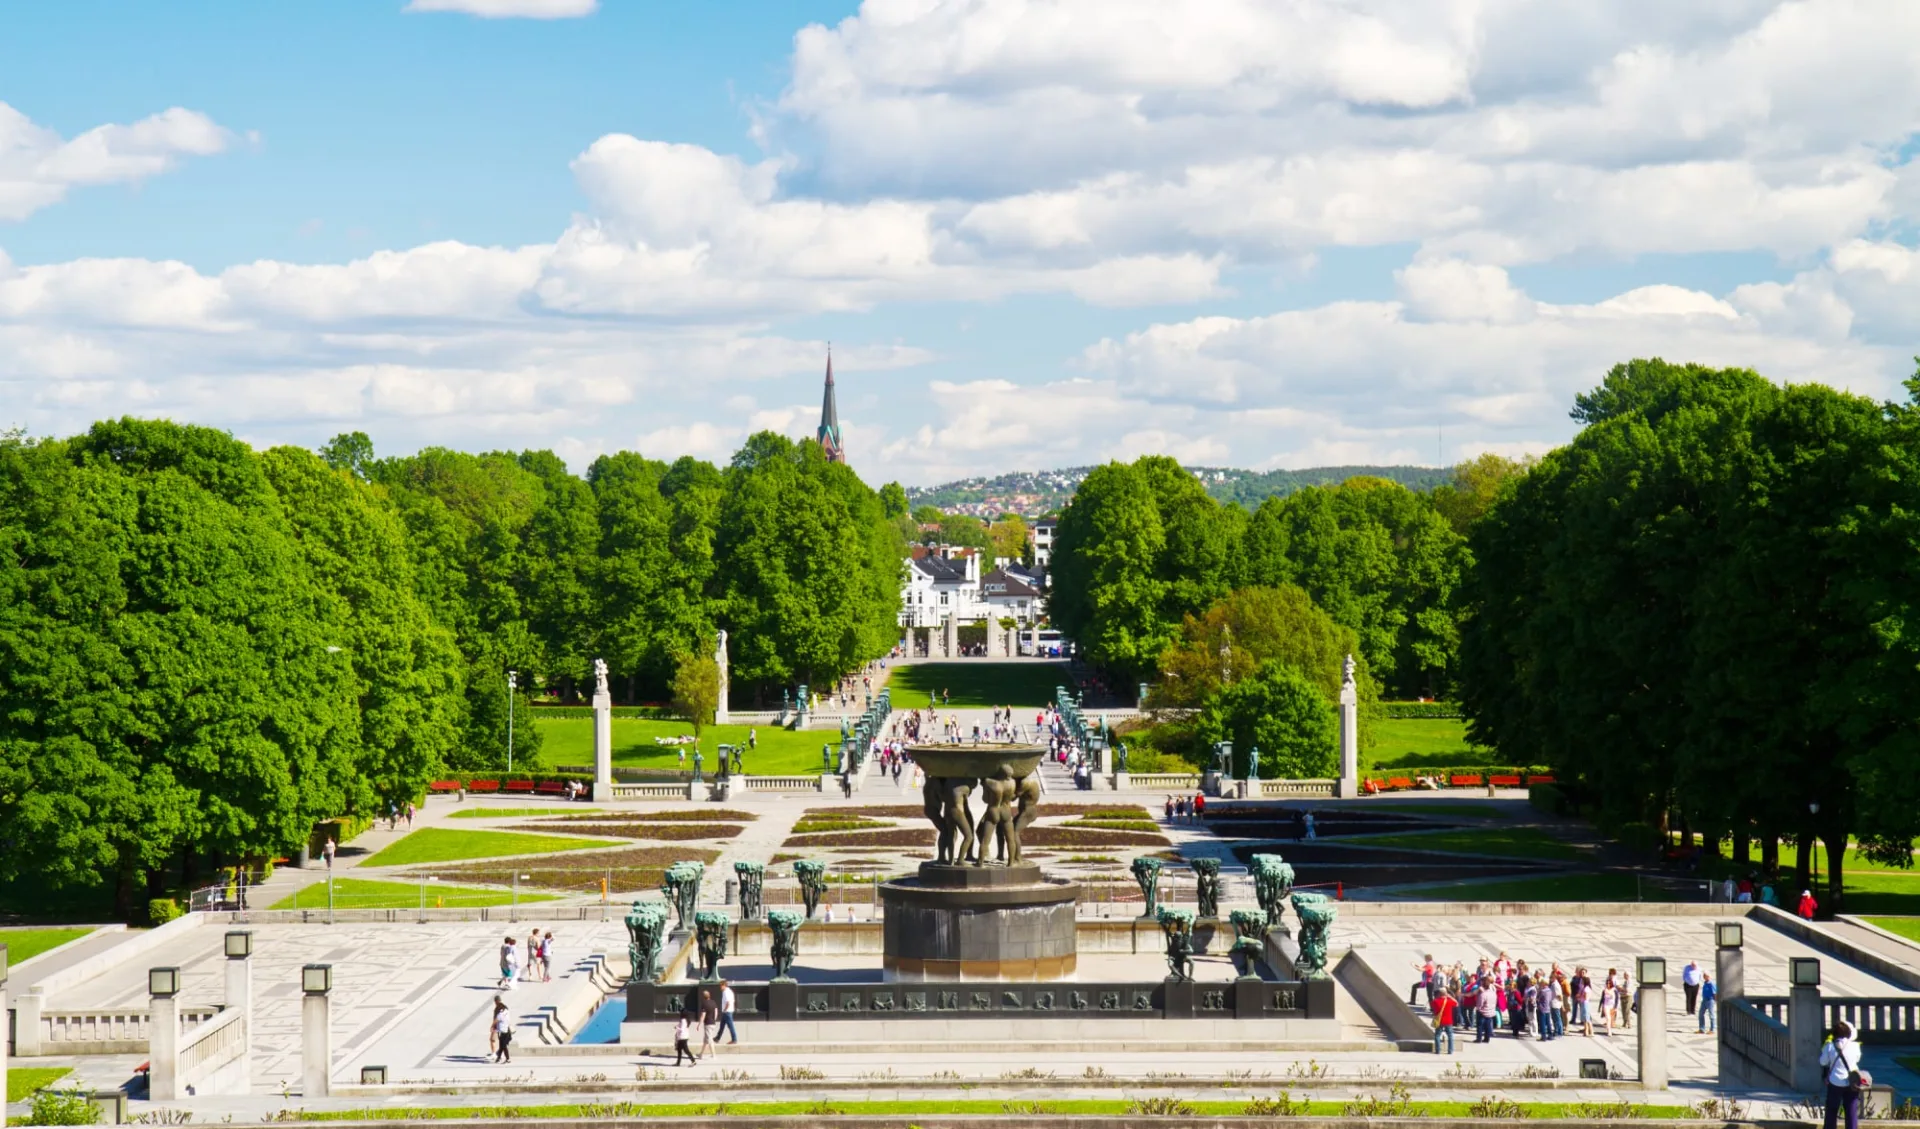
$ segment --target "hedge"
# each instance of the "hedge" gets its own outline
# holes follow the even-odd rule
[[[569,780],[590,784],[594,781],[591,771],[570,772],[565,771],[528,772],[516,770],[510,773],[502,771],[445,772],[437,776],[436,781],[455,781],[466,787],[474,780],[492,780],[504,784],[507,780],[520,781],[531,781],[537,784],[547,782],[563,782]]]
[[[612,707],[609,714],[614,719],[674,721],[684,719],[669,706],[660,705]],[[534,706],[531,712],[535,718],[564,719],[593,719],[595,712],[592,706]]]
[[[1389,702],[1383,704],[1385,718],[1392,719],[1458,719],[1465,716],[1457,703],[1434,701],[1436,702]]]

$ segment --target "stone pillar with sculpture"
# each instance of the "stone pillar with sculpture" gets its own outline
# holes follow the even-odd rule
[[[729,678],[728,633],[722,629],[717,632],[714,658],[717,670],[717,695],[714,725],[729,725],[730,712],[729,707]]]
[[[603,802],[612,798],[612,784],[611,700],[608,684],[608,668],[603,659],[596,658],[594,662],[595,690],[592,698],[595,788],[594,799]]]
[[[1340,771],[1338,794],[1341,798],[1352,798],[1359,795],[1359,744],[1358,740],[1356,662],[1350,653],[1345,660],[1343,668],[1343,681],[1339,694],[1339,749]]]

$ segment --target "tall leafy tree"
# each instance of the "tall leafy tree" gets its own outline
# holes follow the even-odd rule
[[[1210,698],[1199,719],[1199,727],[1208,740],[1231,740],[1234,744],[1234,771],[1245,772],[1250,766],[1253,749],[1259,749],[1261,776],[1298,779],[1327,778],[1338,773],[1338,724],[1320,688],[1298,670],[1283,662],[1270,660],[1260,665],[1252,674],[1221,689]]]

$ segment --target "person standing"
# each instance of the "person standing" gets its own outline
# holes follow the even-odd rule
[[[515,938],[508,936],[504,940],[499,956],[501,976],[500,987],[502,991],[512,989],[520,964],[520,956]]]
[[[1826,1071],[1826,1098],[1823,1129],[1836,1129],[1837,1115],[1844,1109],[1846,1129],[1858,1129],[1862,1091],[1872,1082],[1860,1069],[1860,1050],[1850,1024],[1842,1020],[1836,1022],[1819,1056],[1819,1063]]]
[[[1700,995],[1698,1017],[1698,1033],[1717,1032],[1717,1015],[1716,1011],[1717,989],[1713,982],[1711,974],[1703,974]]]
[[[496,994],[493,1000],[493,1007],[486,1021],[488,1044],[488,1054],[490,1058],[497,1056],[499,1047],[499,1038],[496,1025],[500,1014],[506,1007],[500,995]]]
[[[1423,962],[1415,964],[1421,976],[1411,987],[1408,1002],[1410,1006],[1416,1004],[1418,994],[1423,991],[1427,993],[1429,1008],[1433,1007],[1435,966],[1433,954],[1426,954]]]
[[[739,1041],[735,1020],[736,995],[729,982],[723,979],[720,984],[719,1015],[720,1026],[729,1036],[729,1045],[736,1045]]]
[[[1571,1022],[1582,1026],[1584,1035],[1589,1038],[1593,1036],[1591,1010],[1593,987],[1591,979],[1587,974],[1585,968],[1576,968],[1575,975],[1570,983],[1573,1013]]]
[[[691,1049],[689,1044],[692,1022],[691,1012],[682,1011],[677,1020],[674,1034],[676,1055],[676,1067],[682,1065],[683,1060],[689,1065],[697,1065],[698,1057]]]
[[[1818,907],[1818,903],[1811,893],[1810,889],[1803,890],[1797,909],[1797,915],[1808,922],[1814,920]]]
[[[757,727],[750,727],[748,741],[748,746],[750,751],[757,750]]]
[[[1682,972],[1682,983],[1685,1000],[1685,1014],[1695,1015],[1702,982],[1702,973],[1695,961],[1690,961]]]
[[[412,830],[414,817],[416,809],[413,802],[409,801],[405,813],[407,825]]]
[[[322,852],[324,861],[327,869],[331,870],[337,850],[337,844],[330,834],[324,841]]]
[[[710,990],[702,990],[698,1020],[701,1029],[702,1043],[700,1050],[702,1055],[710,1053],[714,1047],[713,1036],[719,1022],[719,1008]]]
[[[496,1042],[494,1063],[510,1063],[510,1045],[512,1037],[511,1012],[503,1002],[497,1002],[494,1014],[494,1027]]]
[[[1434,1047],[1434,1053],[1439,1055],[1443,1034],[1447,1047],[1446,1054],[1455,1054],[1454,1029],[1455,1012],[1458,1005],[1443,985],[1438,990],[1438,994],[1430,997],[1432,1012]]]
[[[1489,979],[1481,981],[1477,1002],[1476,1012],[1477,1022],[1475,1043],[1491,1043],[1496,1019],[1499,1011],[1499,995],[1492,981]]]

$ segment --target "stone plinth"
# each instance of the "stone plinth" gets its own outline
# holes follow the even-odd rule
[[[886,883],[878,889],[885,908],[883,970],[888,980],[1048,980],[1069,977],[1076,968],[1075,913],[1076,890],[1070,882],[1045,879],[1036,863],[1024,862],[1011,865],[921,864],[918,877]]]

